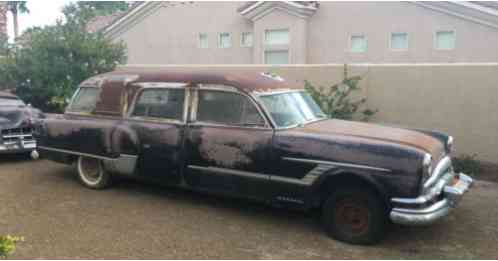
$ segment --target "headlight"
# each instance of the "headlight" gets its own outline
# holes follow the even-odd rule
[[[423,172],[425,177],[430,177],[432,174],[432,156],[430,154],[426,153],[424,156],[423,163]]]
[[[453,147],[453,140],[454,140],[452,136],[449,136],[447,140],[446,149],[448,154],[452,153]]]

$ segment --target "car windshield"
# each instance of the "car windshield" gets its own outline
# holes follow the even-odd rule
[[[283,128],[296,126],[321,119],[325,119],[326,115],[322,111],[309,94],[304,91],[293,91],[295,92],[290,92],[262,95],[260,96],[264,106],[271,116],[277,127]]]
[[[25,105],[23,101],[19,99],[13,98],[0,97],[0,106],[23,106]]]

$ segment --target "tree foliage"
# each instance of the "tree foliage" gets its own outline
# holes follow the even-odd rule
[[[10,12],[15,13],[29,13],[29,10],[27,6],[27,2],[25,1],[7,1],[7,8]]]
[[[123,43],[112,43],[102,35],[89,33],[85,29],[87,16],[78,9],[64,8],[65,22],[58,21],[56,25],[39,28],[33,28],[28,31],[29,39],[25,44],[10,55],[0,61],[0,80],[5,87],[16,88],[16,93],[27,102],[45,111],[52,112],[61,112],[65,106],[65,102],[72,94],[80,82],[87,78],[97,74],[113,70],[117,64],[126,62],[125,47]]]
[[[29,13],[29,10],[27,6],[27,2],[25,1],[7,1],[7,10],[12,13],[13,17],[13,21],[14,37],[17,38],[18,36],[18,13]]]
[[[333,118],[349,120],[358,119],[364,121],[366,121],[376,113],[376,111],[367,108],[365,109],[361,109],[365,106],[366,98],[355,99],[352,97],[353,93],[360,91],[359,83],[361,80],[361,76],[349,76],[347,65],[344,65],[344,74],[343,79],[341,82],[328,87],[319,86],[318,88],[314,86],[308,81],[305,82],[305,88],[310,94],[315,101],[329,118]]]
[[[80,1],[76,3],[79,7],[80,8],[86,8],[91,9],[94,13],[94,14],[98,16],[105,15],[109,15],[118,11],[126,11],[129,7],[129,6],[128,2],[124,1]]]

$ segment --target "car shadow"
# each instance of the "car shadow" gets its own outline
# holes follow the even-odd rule
[[[32,160],[29,154],[30,153],[23,153],[19,154],[0,154],[0,164],[9,163],[16,163],[20,162],[31,161]]]
[[[139,194],[145,195],[149,197],[161,199],[170,199],[186,205],[212,208],[217,211],[233,213],[240,216],[248,216],[266,220],[270,220],[274,219],[276,224],[283,220],[294,226],[298,226],[305,230],[309,230],[314,233],[321,233],[322,237],[327,237],[321,224],[321,212],[318,208],[310,211],[301,211],[275,207],[260,202],[256,202],[245,199],[229,197],[211,194],[158,184],[146,181],[120,177],[109,190],[122,193]],[[384,240],[377,244],[370,246],[358,246],[368,248],[383,248],[396,246],[400,252],[410,255],[416,255],[423,254],[420,249],[413,245],[414,241],[434,242],[437,243],[444,239],[444,232],[452,229],[450,223],[442,221],[427,227],[418,227],[402,226],[391,223],[388,227],[388,232]],[[81,186],[76,176],[74,168],[66,167],[61,171],[53,173],[60,179],[75,186]]]

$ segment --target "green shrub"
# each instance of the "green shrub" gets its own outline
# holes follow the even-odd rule
[[[467,174],[476,175],[480,173],[481,171],[481,166],[480,162],[476,159],[477,155],[475,154],[470,155],[466,154],[459,156],[452,159],[454,168],[456,173],[462,172]]]
[[[24,241],[22,237],[18,237],[7,235],[5,236],[0,236],[0,259],[5,259],[6,257],[14,252],[16,245],[16,243]]]
[[[344,76],[341,82],[328,87],[319,86],[318,88],[312,85],[309,81],[305,81],[305,88],[326,115],[331,118],[350,120],[356,119],[363,121],[367,121],[378,111],[366,108],[362,109],[365,106],[366,98],[354,100],[350,97],[353,93],[362,90],[358,85],[362,77],[358,76],[349,77],[347,65],[344,65]]]

